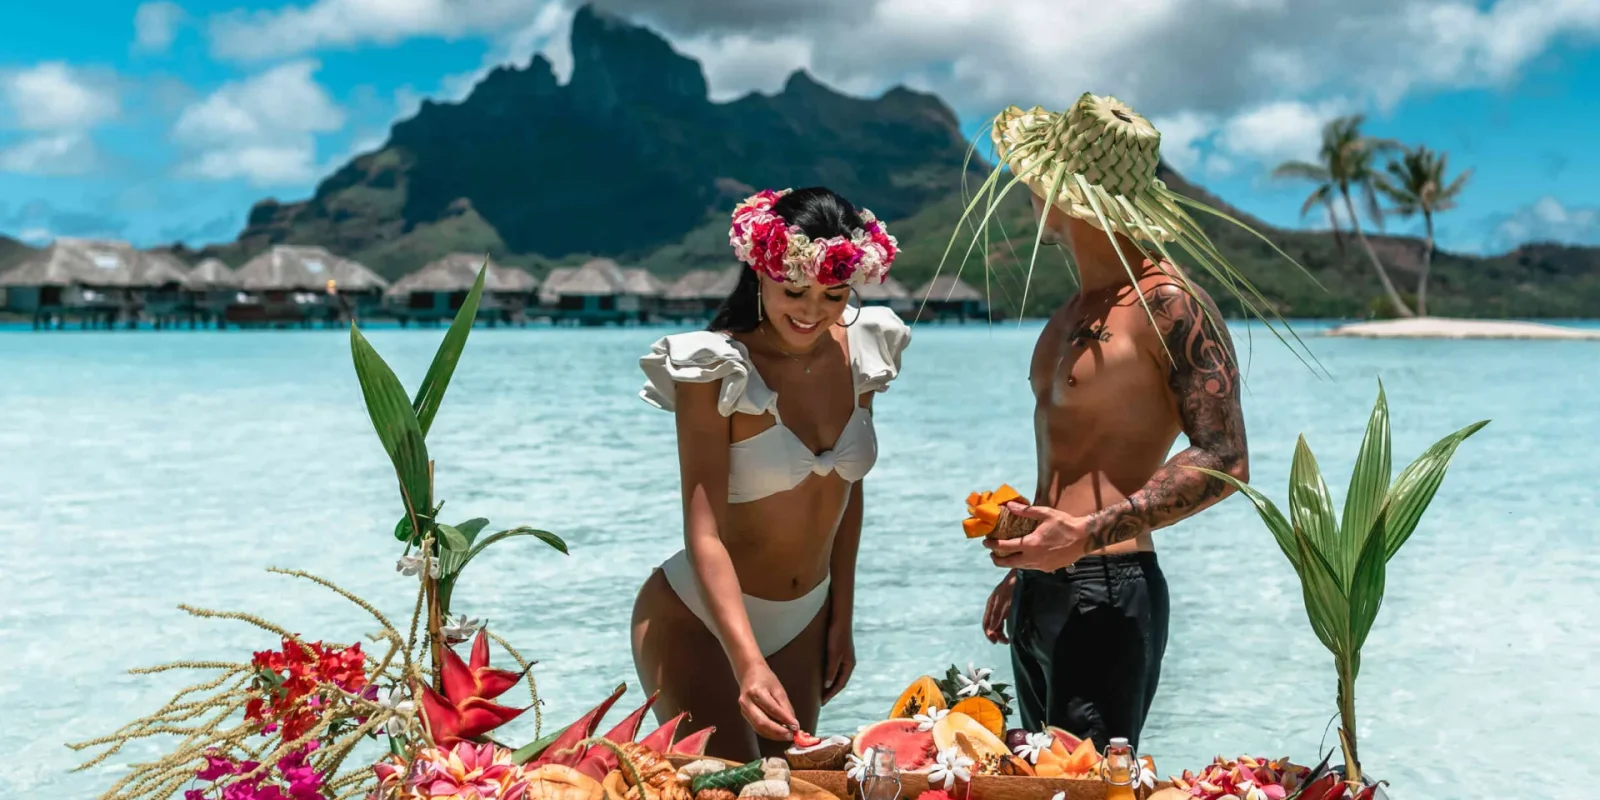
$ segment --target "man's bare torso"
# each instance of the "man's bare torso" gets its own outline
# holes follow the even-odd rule
[[[1087,516],[1140,491],[1165,462],[1182,428],[1177,401],[1169,384],[1170,364],[1161,337],[1131,284],[1073,298],[1049,320],[1036,346],[1029,378],[1037,401],[1034,414],[1039,472],[1034,504],[1051,506],[1074,515]],[[1154,549],[1149,531],[1132,539],[1112,544],[1100,553],[1117,553]],[[1156,273],[1140,281],[1140,290],[1145,293],[1174,279]]]

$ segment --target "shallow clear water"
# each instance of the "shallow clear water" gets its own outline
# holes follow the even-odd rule
[[[263,572],[269,565],[315,570],[405,619],[414,585],[394,572],[394,478],[363,412],[345,337],[337,332],[82,332],[0,334],[0,547],[6,568],[0,616],[0,782],[13,796],[90,797],[111,783],[117,766],[153,753],[131,749],[103,770],[67,775],[79,758],[62,743],[107,733],[188,683],[183,676],[131,677],[126,669],[185,657],[233,659],[273,643],[253,627],[189,618],[176,604],[250,611],[312,636],[351,642],[372,630],[363,613],[319,588]],[[1319,382],[1260,327],[1235,333],[1242,349],[1253,341],[1246,404],[1254,477],[1281,504],[1295,435],[1306,434],[1339,498],[1381,376],[1389,392],[1397,470],[1440,436],[1481,418],[1494,422],[1465,445],[1416,535],[1391,565],[1386,602],[1366,649],[1357,702],[1366,768],[1411,800],[1515,796],[1532,784],[1546,797],[1577,797],[1600,734],[1600,532],[1593,453],[1600,442],[1600,344],[1325,340],[1309,324],[1298,326],[1335,379]],[[487,516],[498,525],[534,524],[565,535],[574,551],[565,559],[527,539],[503,543],[470,567],[455,600],[536,658],[549,720],[568,721],[632,674],[625,629],[635,588],[680,542],[671,418],[639,401],[637,358],[662,330],[481,330],[477,330],[429,440],[448,517]],[[980,611],[998,572],[959,531],[965,493],[1003,481],[1028,485],[1033,471],[1026,365],[1036,326],[918,327],[901,380],[876,403],[882,456],[869,480],[856,616],[859,669],[850,687],[824,713],[823,733],[845,732],[880,716],[913,677],[971,661],[1008,675],[1006,652],[981,638]],[[1167,661],[1145,744],[1164,774],[1202,765],[1219,752],[1316,759],[1335,696],[1331,660],[1310,631],[1291,570],[1244,501],[1233,499],[1156,537],[1175,605]],[[443,331],[374,330],[369,337],[410,387],[419,379]],[[519,719],[506,738],[526,739],[533,721]],[[1548,787],[1551,770],[1575,782]]]

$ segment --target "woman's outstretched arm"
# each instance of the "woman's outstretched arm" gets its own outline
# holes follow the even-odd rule
[[[716,408],[721,383],[678,384],[676,415],[682,483],[686,549],[727,656],[740,685],[740,710],[758,734],[770,739],[785,740],[797,725],[788,697],[760,651],[744,605],[742,589],[721,534],[725,524],[729,486],[730,422]]]

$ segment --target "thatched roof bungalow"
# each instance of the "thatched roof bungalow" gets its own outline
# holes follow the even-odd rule
[[[954,275],[941,275],[924,284],[915,294],[914,302],[923,304],[923,317],[937,319],[954,318],[960,320],[982,318],[989,316],[989,308],[986,298],[979,290]]]
[[[231,293],[241,287],[241,282],[236,272],[230,267],[219,259],[212,257],[203,260],[190,269],[183,282],[183,288],[189,291],[202,293],[224,291]]]
[[[290,293],[325,293],[333,291],[343,294],[379,294],[389,286],[389,282],[367,267],[352,260],[338,256],[319,246],[275,245],[250,259],[237,270],[240,287],[249,292],[270,295],[286,295]]]
[[[642,318],[646,314],[642,296],[631,292],[629,274],[610,259],[595,258],[576,268],[557,268],[547,276],[540,294],[541,304],[547,307],[558,320],[569,320],[586,323],[619,322]],[[648,288],[649,284],[636,276],[632,281],[636,288]]]
[[[475,282],[479,271],[487,265],[483,293],[479,307],[479,317],[508,321],[519,316],[539,287],[539,281],[523,269],[501,265],[479,254],[455,253],[436,260],[395,282],[385,293],[386,301],[402,322],[408,319],[437,319],[453,318],[462,305]]]
[[[668,315],[681,318],[699,318],[711,316],[737,285],[743,267],[736,266],[718,270],[693,270],[685,273],[669,285],[664,295],[664,308]]]
[[[274,245],[245,262],[235,271],[242,290],[254,298],[254,302],[229,307],[228,320],[244,324],[282,324],[286,322],[308,324],[311,319],[319,318],[331,324],[378,306],[389,282],[363,264],[335,255],[320,246]]]
[[[187,269],[176,257],[164,252],[139,250],[126,242],[79,239],[63,237],[25,258],[0,276],[0,287],[5,287],[8,309],[26,313],[49,313],[99,308],[110,309],[143,302],[147,296],[156,297],[175,293],[186,277]]]
[[[855,290],[863,306],[886,306],[900,314],[912,311],[915,306],[915,302],[906,287],[893,277],[886,277],[882,284],[861,284]]]

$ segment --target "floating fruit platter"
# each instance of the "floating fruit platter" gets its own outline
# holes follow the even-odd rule
[[[809,783],[840,797],[855,797],[869,749],[892,750],[900,776],[902,798],[930,800],[1099,800],[1108,794],[1102,774],[1103,758],[1094,741],[1054,728],[1032,731],[1006,727],[1011,701],[1004,684],[991,684],[988,670],[971,668],[964,672],[952,665],[942,680],[927,675],[914,681],[894,704],[887,719],[860,727],[854,736],[837,735],[821,738],[801,731],[785,754],[795,780]],[[1154,762],[1144,756],[1134,788],[1137,798],[1174,785],[1170,782],[1157,782]]]

